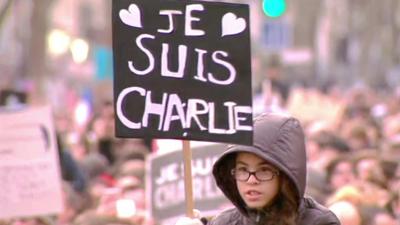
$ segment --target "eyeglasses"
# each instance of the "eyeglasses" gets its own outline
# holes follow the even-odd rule
[[[235,168],[231,170],[231,173],[236,180],[244,182],[247,182],[251,175],[254,175],[257,180],[260,181],[269,181],[273,179],[274,177],[279,175],[279,171],[274,170],[267,168],[262,168],[255,171],[249,171],[245,168]]]

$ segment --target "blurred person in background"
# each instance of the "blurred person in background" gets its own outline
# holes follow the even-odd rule
[[[355,163],[356,183],[357,187],[361,192],[364,197],[363,200],[365,204],[370,205],[374,205],[380,207],[385,207],[389,203],[390,199],[390,191],[388,188],[388,179],[385,174],[382,168],[381,163],[381,159],[379,155],[373,150],[369,150],[366,152],[358,152],[358,155],[355,156]]]
[[[256,94],[254,99],[255,99],[254,106],[255,104],[256,114],[266,112],[284,112],[286,105],[290,92],[290,83],[285,80],[283,76],[283,66],[279,55],[272,55],[267,62],[262,64],[261,73],[265,74],[261,83],[260,93]]]
[[[99,113],[95,116],[90,124],[89,131],[89,135],[91,140],[95,143],[95,147],[96,151],[103,155],[107,159],[109,164],[112,166],[120,160],[119,158],[124,156],[126,151],[130,152],[134,149],[140,149],[141,152],[149,153],[151,148],[151,140],[146,139],[132,138],[128,139],[116,138],[114,132],[115,131],[114,110],[113,105],[111,101],[104,101],[101,105]]]
[[[357,118],[358,119],[369,120],[370,118],[370,112],[372,105],[373,102],[375,102],[375,98],[374,93],[371,89],[366,86],[362,85],[355,85],[348,90],[346,94],[346,109],[344,117],[344,119],[349,120]]]
[[[104,190],[103,194],[101,195],[100,200],[95,209],[94,214],[102,217],[106,217],[123,219],[137,225],[151,225],[155,223],[149,216],[146,210],[145,202],[145,192],[143,188],[138,188],[134,182],[132,187],[129,182],[124,182],[123,184],[121,183],[117,186]]]
[[[103,155],[108,160],[109,164],[113,164],[115,160],[114,145],[114,129],[115,131],[114,124],[114,112],[113,105],[111,101],[103,101],[100,107],[100,110],[94,117],[90,125],[91,127],[89,128],[91,137],[97,145],[97,149],[99,153]]]
[[[87,179],[82,169],[78,163],[72,155],[65,147],[64,141],[61,136],[62,135],[57,134],[57,146],[58,150],[61,169],[61,171],[62,179],[66,181],[71,183],[73,188],[78,192],[83,194],[86,190],[87,186]]]
[[[307,146],[308,166],[307,170],[309,175],[307,178],[307,193],[317,200],[321,202],[325,202],[328,195],[332,193],[332,188],[328,181],[329,181],[330,177],[328,178],[331,174],[328,173],[332,172],[328,170],[329,165],[330,165],[342,155],[350,152],[350,148],[344,140],[335,134],[331,131],[325,130],[321,130],[313,134],[307,141]]]
[[[385,209],[380,207],[372,206],[366,206],[360,211],[362,211],[363,219],[363,225],[396,225],[398,224],[395,219],[393,215],[392,215]]]
[[[329,164],[338,157],[343,154],[351,152],[351,149],[346,140],[333,133],[332,131],[322,130],[310,137],[307,141],[307,146],[314,145],[315,149],[313,153],[313,158],[310,159],[309,166],[310,168],[320,172],[325,176],[326,176],[325,172]]]
[[[325,205],[330,206],[337,202],[339,202],[343,201],[348,202],[357,207],[361,207],[364,203],[365,199],[364,200],[364,195],[358,187],[354,185],[346,185],[339,188],[334,192],[330,195],[328,197],[325,203]]]
[[[329,206],[329,209],[339,218],[341,225],[362,225],[362,219],[358,208],[351,203],[346,201],[339,201]]]
[[[387,212],[383,211],[376,214],[373,219],[373,223],[370,225],[398,225],[398,220],[397,223],[394,217]]]
[[[90,198],[86,197],[87,198],[84,197],[79,193],[75,190],[73,188],[70,183],[66,182],[64,182],[62,188],[63,209],[61,213],[57,215],[56,224],[59,225],[69,225],[77,216],[88,208],[90,208],[92,203]]]
[[[353,162],[349,155],[341,155],[330,163],[327,167],[327,177],[326,175],[327,182],[330,187],[331,191],[333,192],[346,185],[349,185],[354,183],[355,182],[355,178]]]
[[[355,170],[356,176],[359,181],[362,181],[370,183],[378,186],[384,188],[386,188],[387,183],[387,179],[383,170],[381,163],[380,157],[376,150],[367,150],[363,152],[358,152],[360,153],[356,155],[355,164]]]
[[[400,223],[400,189],[397,189],[392,191],[392,195],[390,200],[387,206],[388,209],[390,213],[394,216],[398,223]]]
[[[397,156],[390,154],[382,156],[381,165],[384,175],[387,178],[386,181],[385,187],[389,190],[400,190],[400,158]]]
[[[376,148],[380,145],[379,140],[381,135],[380,128],[372,124],[366,122],[363,120],[353,119],[345,122],[344,121],[341,130],[341,135],[343,139],[345,139],[352,151],[360,151],[364,149]]]
[[[394,143],[396,143],[396,140],[399,144],[400,142],[400,112],[396,113],[396,114],[388,116],[389,117],[384,118],[383,122],[383,126],[382,130],[384,138],[388,141]]]

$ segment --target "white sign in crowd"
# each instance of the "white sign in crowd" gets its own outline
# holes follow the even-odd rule
[[[62,211],[63,206],[61,195],[62,191],[61,186],[61,179],[56,141],[51,112],[50,107],[39,107],[35,108],[28,108],[16,111],[5,111],[0,113],[0,219],[18,218],[36,216],[56,214]]]

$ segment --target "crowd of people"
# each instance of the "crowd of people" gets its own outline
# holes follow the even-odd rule
[[[400,147],[400,129],[399,92],[384,95],[365,88],[359,88],[346,93],[342,93],[341,98],[345,103],[345,108],[342,115],[336,124],[324,125],[313,123],[308,124],[308,140],[307,144],[309,167],[308,186],[310,194],[330,208],[341,220],[343,224],[399,224],[399,211],[400,169],[399,165]]]
[[[322,95],[338,100],[345,107],[335,121],[324,121],[320,119],[310,120],[299,119],[302,123],[306,137],[307,167],[307,181],[304,194],[311,197],[331,210],[339,219],[343,225],[395,225],[400,223],[400,90],[373,90],[366,87],[345,89],[331,88]],[[104,102],[95,111],[86,124],[77,126],[68,112],[56,113],[55,122],[58,140],[58,147],[63,183],[64,211],[58,215],[29,218],[17,218],[0,221],[0,225],[18,225],[27,224],[34,225],[47,224],[70,225],[128,224],[137,225],[155,225],[159,222],[149,216],[149,209],[146,203],[146,187],[145,183],[146,169],[146,157],[152,154],[156,154],[157,148],[155,140],[139,139],[119,139],[114,136],[114,112],[112,102]],[[122,212],[118,207],[122,200],[130,200],[134,202],[130,212]],[[281,112],[292,113],[282,104],[278,107]],[[265,107],[265,110],[275,111],[277,107]]]

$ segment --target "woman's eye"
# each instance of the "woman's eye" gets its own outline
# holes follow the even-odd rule
[[[271,168],[265,167],[263,167],[259,169],[259,171],[266,172],[272,172]]]
[[[238,171],[242,172],[247,171],[248,171],[247,168],[243,167],[238,167],[237,170]]]

